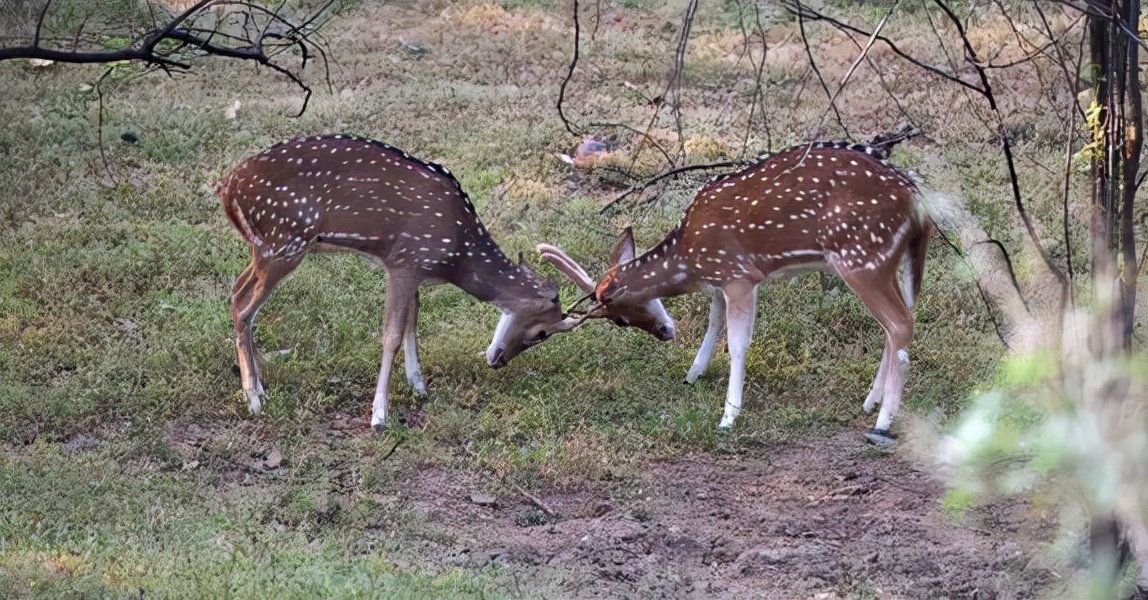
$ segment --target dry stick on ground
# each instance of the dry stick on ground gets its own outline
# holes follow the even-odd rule
[[[510,481],[495,468],[487,461],[468,447],[464,447],[463,450],[483,466],[485,474],[494,481],[511,489],[529,501],[549,516],[555,519],[560,515],[541,499],[527,491],[520,486]]]

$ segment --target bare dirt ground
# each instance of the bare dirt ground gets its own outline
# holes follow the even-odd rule
[[[1023,505],[1009,503],[985,507],[959,517],[944,514],[939,502],[944,486],[906,460],[867,448],[857,431],[845,430],[831,437],[759,446],[733,456],[700,455],[645,465],[638,480],[625,482],[625,496],[591,492],[539,494],[539,499],[561,516],[551,523],[533,502],[510,490],[488,507],[473,503],[470,493],[485,484],[481,476],[435,468],[420,471],[397,496],[412,510],[426,516],[425,554],[480,567],[493,562],[503,567],[510,589],[525,597],[687,597],[826,598],[849,597],[910,598],[1035,598],[1051,577],[1047,571],[1025,568],[1031,557],[1025,541],[1034,538],[1022,519]]]
[[[847,428],[829,437],[810,436],[796,441],[749,444],[741,440],[730,454],[700,454],[641,465],[630,475],[573,489],[533,490],[533,494],[504,484],[485,471],[404,460],[402,448],[386,460],[395,470],[383,493],[365,493],[339,465],[356,462],[333,459],[326,467],[342,498],[370,498],[370,513],[378,515],[361,534],[374,547],[392,548],[388,555],[401,567],[494,569],[503,591],[510,597],[759,598],[1046,598],[1058,578],[1032,560],[1047,529],[1024,519],[1025,505],[1007,501],[954,516],[942,509],[943,484],[912,461],[865,444],[858,428]],[[293,458],[235,469],[239,461],[217,455],[204,466],[218,471],[222,494],[228,486],[273,485],[272,480],[292,479]],[[180,453],[196,454],[214,433],[193,425],[194,439],[180,434],[169,440]],[[336,419],[336,426],[326,434],[334,450],[357,437],[374,434]],[[260,455],[236,446],[234,457]],[[259,481],[269,465],[279,475]]]

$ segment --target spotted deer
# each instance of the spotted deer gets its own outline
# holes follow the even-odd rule
[[[490,367],[499,368],[521,352],[557,333],[571,330],[586,319],[563,314],[556,285],[539,278],[525,263],[510,261],[479,220],[474,207],[456,179],[442,166],[415,158],[381,142],[349,136],[335,135],[290,139],[242,162],[221,181],[218,193],[229,220],[250,247],[250,261],[236,281],[230,302],[242,385],[252,413],[259,413],[266,395],[251,336],[256,315],[276,285],[298,266],[308,252],[357,251],[379,262],[387,272],[382,359],[370,422],[377,430],[387,424],[390,369],[401,342],[404,348],[405,377],[419,396],[427,393],[417,351],[416,324],[419,305],[418,288],[424,282],[450,282],[481,301],[493,303],[502,313],[485,356]],[[596,312],[609,318],[645,317],[644,303],[632,311],[609,309]]]
[[[901,400],[909,362],[907,348],[913,335],[914,319],[911,309],[921,286],[927,247],[931,236],[930,199],[908,175],[889,164],[884,148],[825,142],[788,148],[738,172],[717,178],[699,190],[677,227],[657,245],[631,261],[611,267],[595,287],[595,305],[618,311],[652,300],[709,289],[713,292],[707,330],[685,381],[692,384],[707,369],[725,323],[731,370],[720,428],[730,428],[741,411],[746,354],[754,329],[758,285],[785,273],[810,269],[826,270],[839,276],[860,298],[885,331],[885,345],[876,376],[863,405],[866,412],[882,404],[875,426],[866,436],[876,443],[892,443],[896,437],[888,431]],[[634,243],[630,229],[625,230],[619,245],[632,251]]]

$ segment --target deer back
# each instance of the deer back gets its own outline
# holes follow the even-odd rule
[[[926,216],[916,206],[917,187],[913,179],[887,162],[883,151],[865,146],[826,142],[790,148],[770,156],[738,172],[716,178],[699,191],[678,225],[661,243],[633,261],[614,269],[597,287],[599,299],[614,300],[621,294],[635,294],[634,300],[694,291],[705,284],[717,285],[738,278],[760,281],[772,274],[793,268],[820,267],[831,262],[840,269],[895,269],[906,245],[924,229]]]
[[[382,142],[349,136],[335,135],[290,139],[244,161],[222,180],[220,195],[228,217],[250,244],[264,257],[297,255],[318,244],[357,250],[378,257],[388,268],[407,265],[447,280],[465,262],[503,266],[510,264],[478,219],[473,205],[454,177],[442,166],[417,159]]]

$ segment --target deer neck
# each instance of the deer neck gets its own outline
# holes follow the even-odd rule
[[[479,300],[494,304],[505,312],[513,312],[522,300],[537,297],[542,294],[542,283],[534,274],[511,261],[489,235],[484,234],[473,238],[473,250],[448,277],[448,281]]]
[[[617,273],[618,286],[626,290],[624,294],[625,301],[629,303],[643,302],[657,298],[676,296],[694,292],[701,288],[701,282],[691,277],[688,263],[680,251],[681,231],[680,226],[666,235],[662,241],[634,260],[619,267]]]

